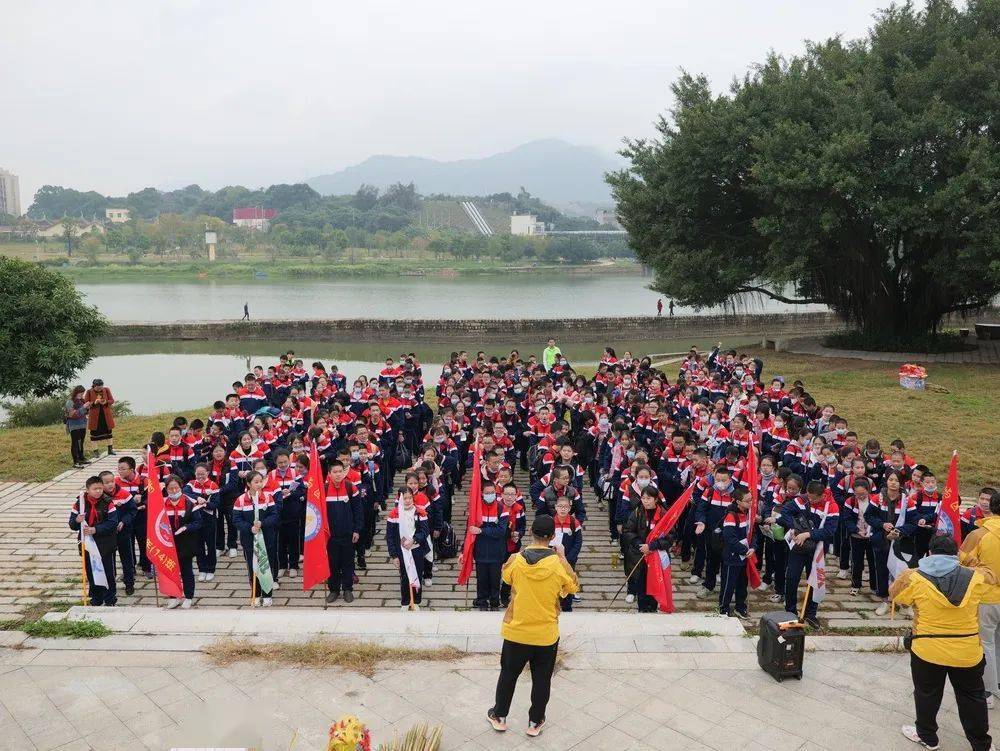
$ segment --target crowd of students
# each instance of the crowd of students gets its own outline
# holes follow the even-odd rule
[[[747,617],[746,560],[751,556],[773,601],[796,613],[799,583],[809,573],[816,545],[824,544],[858,596],[865,583],[875,598],[888,599],[888,550],[896,539],[906,540],[916,566],[937,526],[941,498],[935,473],[909,455],[901,439],[884,448],[875,437],[862,440],[833,405],[818,403],[801,381],[761,380],[762,361],[733,351],[692,352],[669,369],[608,347],[591,377],[578,373],[551,339],[541,358],[455,351],[431,383],[413,352],[387,361],[378,376],[349,379],[334,365],[306,364],[288,351],[271,367],[254,366],[205,417],[178,419],[150,440],[155,466],[123,456],[116,471],[91,477],[72,508],[70,526],[96,538],[109,587],[90,586],[91,604],[114,605],[118,564],[127,596],[134,591],[136,568],[149,579],[153,570],[145,552],[146,479],[151,473],[161,484],[180,560],[184,596],[166,607],[191,607],[197,581],[213,580],[218,556],[236,557],[241,547],[253,587],[252,541],[258,530],[264,537],[275,589],[299,577],[305,530],[305,482],[314,445],[322,463],[329,528],[327,602],[351,601],[384,516],[386,545],[400,576],[401,607],[418,607],[423,589],[433,584],[434,561],[454,555],[452,520],[456,492],[469,483],[475,439],[481,448],[482,523],[474,528],[477,609],[506,607],[511,594],[501,582],[501,566],[523,543],[527,507],[555,518],[555,544],[575,567],[585,527],[596,532],[605,522],[588,518],[582,492],[589,485],[607,517],[607,535],[629,573],[626,600],[649,613],[657,604],[646,592],[645,553],[663,550],[691,565],[689,582],[700,585],[697,598],[717,598],[720,613]],[[666,508],[693,484],[693,502],[668,537],[646,539]],[[758,517],[749,520],[750,496],[745,477],[749,447],[759,455]],[[985,488],[962,522],[973,528],[995,491]],[[815,602],[806,603],[806,621],[817,626]],[[258,590],[260,605],[270,606],[273,592]],[[425,401],[428,388],[436,394],[435,409]],[[566,596],[561,607],[571,610],[575,596]]]

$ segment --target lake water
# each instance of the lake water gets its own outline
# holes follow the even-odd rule
[[[244,302],[249,304],[251,317],[259,319],[359,318],[398,319],[479,318],[560,318],[653,315],[660,294],[647,289],[653,278],[634,274],[579,275],[544,272],[452,277],[394,277],[283,281],[273,280],[191,281],[82,283],[77,286],[88,302],[97,306],[111,321],[151,322],[241,319]],[[823,306],[793,306],[757,298],[738,301],[738,310],[749,312],[819,311]],[[677,306],[676,315],[718,314],[719,309],[696,310]]]
[[[394,343],[386,345],[371,342],[348,344],[326,342],[246,341],[152,342],[109,343],[100,346],[98,354],[75,380],[88,386],[93,378],[102,377],[117,399],[128,400],[135,414],[147,414],[204,407],[225,396],[233,380],[242,379],[249,367],[259,364],[265,367],[276,363],[281,352],[291,349],[308,364],[318,359],[327,365],[336,364],[351,380],[362,374],[373,376],[383,367],[385,357],[414,351],[423,365],[425,382],[430,386],[437,380],[443,362],[452,350],[464,348],[475,354],[477,347],[467,344],[456,347],[447,343]],[[611,343],[620,355],[627,349],[635,355],[683,352],[693,345],[708,349],[714,343],[707,340],[686,339],[657,341],[616,341]],[[603,344],[564,344],[564,351],[574,364],[595,364],[601,356]],[[531,353],[540,354],[545,342],[497,341],[482,346],[490,355],[505,355],[516,346],[524,357]],[[727,346],[750,342],[746,338],[726,340]]]

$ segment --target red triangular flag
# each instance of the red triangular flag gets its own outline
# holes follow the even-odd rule
[[[480,527],[482,523],[482,475],[480,466],[481,458],[481,451],[477,437],[473,450],[472,475],[468,496],[469,500],[467,520],[467,529],[472,526]],[[457,585],[466,585],[471,575],[474,562],[473,550],[476,536],[467,530],[460,561],[460,567],[457,580]]]
[[[958,470],[958,453],[956,449],[953,453],[949,467],[945,488],[942,498],[937,527],[939,533],[952,535],[957,543],[962,544],[962,533],[959,509],[960,502]]]
[[[748,549],[753,551],[753,539],[755,527],[755,522],[759,506],[759,487],[760,483],[757,453],[755,445],[751,442],[749,446],[746,469],[744,475],[750,495],[750,504],[748,516],[748,530],[746,542]],[[746,561],[746,572],[749,588],[757,589],[762,583],[755,556],[749,556]]]
[[[160,592],[166,597],[175,598],[184,597],[177,552],[172,528],[165,512],[165,504],[159,480],[159,473],[154,454],[150,449],[147,453],[147,510],[146,553],[156,572],[156,582]]]
[[[307,492],[306,496],[303,577],[303,590],[308,590],[329,578],[330,574],[327,546],[330,533],[326,510],[325,488],[321,465],[316,442],[312,441],[310,452],[310,461],[307,479]]]
[[[644,557],[647,566],[646,593],[656,599],[660,612],[670,613],[674,611],[672,593],[671,562],[667,551],[651,551]],[[678,521],[681,515],[692,499],[694,488],[692,483],[660,518],[649,531],[646,540],[646,545],[669,533]]]

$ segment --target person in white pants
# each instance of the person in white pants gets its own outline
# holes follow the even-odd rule
[[[975,529],[966,536],[960,548],[960,561],[965,565],[979,565],[988,567],[1000,577],[1000,493],[992,491],[989,503],[989,513],[977,522]],[[994,585],[979,605],[979,620],[980,636],[985,657],[984,686],[987,693],[987,706],[993,709],[996,694],[1000,694],[998,682],[997,658],[1000,651],[1000,585]]]

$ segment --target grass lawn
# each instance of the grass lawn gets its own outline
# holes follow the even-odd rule
[[[974,495],[982,485],[1000,483],[1000,446],[992,440],[1000,417],[1000,367],[964,365],[930,365],[928,382],[948,389],[948,393],[904,391],[898,384],[897,364],[824,358],[771,352],[755,351],[765,361],[764,381],[777,374],[784,376],[787,383],[799,378],[820,404],[831,402],[863,441],[872,436],[879,438],[884,448],[895,438],[903,438],[910,454],[939,473],[942,486],[952,449],[959,449],[962,495]],[[69,439],[61,426],[0,430],[0,480],[44,481],[69,468]],[[166,429],[177,414],[185,414],[190,418],[209,413],[207,407],[155,415],[121,418],[115,430],[115,445],[120,448],[135,448],[144,444],[152,431]]]

